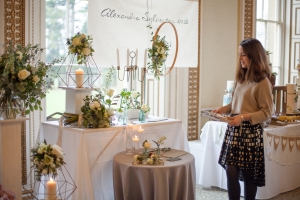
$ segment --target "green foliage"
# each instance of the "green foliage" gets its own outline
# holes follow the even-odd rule
[[[54,81],[50,81],[51,77],[47,75],[51,71],[51,67],[56,63],[60,62],[64,58],[58,59],[54,59],[50,64],[46,64],[40,60],[41,53],[45,50],[37,45],[33,45],[29,44],[24,47],[18,44],[14,46],[11,43],[5,46],[5,52],[0,57],[0,73],[1,77],[0,86],[1,89],[10,90],[24,102],[25,109],[27,114],[34,110],[42,110],[41,104],[41,100],[46,96],[46,92],[51,88],[51,84]]]
[[[136,91],[129,91],[125,88],[123,88],[120,94],[121,99],[120,106],[119,110],[117,111],[122,112],[124,108],[125,109],[139,109],[141,108],[140,101],[137,99],[140,97],[140,93]]]
[[[110,127],[110,121],[111,112],[106,110],[105,106],[101,100],[101,96],[102,95],[99,94],[95,95],[87,96],[85,97],[87,98],[83,99],[85,103],[81,108],[81,110],[83,114],[83,120],[82,125],[87,128],[105,128]]]
[[[152,61],[147,63],[149,71],[150,70],[153,74],[154,72],[154,76],[159,80],[159,76],[162,75],[163,69],[162,67],[165,66],[165,62],[169,54],[168,54],[170,46],[166,40],[165,41],[165,36],[161,38],[160,37],[158,34],[152,46],[152,48],[148,48],[148,57]],[[153,42],[154,38],[154,36],[151,41]]]

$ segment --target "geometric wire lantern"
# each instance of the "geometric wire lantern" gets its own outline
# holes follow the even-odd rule
[[[55,200],[61,199],[63,200],[67,200],[74,192],[77,188],[72,178],[67,170],[63,164],[58,170],[58,179],[60,180],[55,180],[57,184],[57,188]],[[26,195],[27,199],[34,200],[42,199],[46,199],[47,195],[48,195],[46,185],[47,181],[51,178],[48,176],[43,176],[40,178],[44,179],[40,181],[34,180],[34,183],[25,185],[23,185],[23,195]],[[28,179],[34,171],[33,167],[27,178]]]
[[[76,69],[74,65],[79,65],[75,63],[73,63],[76,55],[71,53],[71,57],[70,64],[66,67],[66,71],[64,73],[64,70],[63,65],[67,58],[70,54],[69,53],[59,68],[57,74],[65,84],[67,87],[72,86],[75,82],[75,86],[80,88],[84,86],[84,85],[88,85],[89,87],[93,88],[93,85],[100,76],[101,75],[100,71],[95,62],[92,56],[90,55],[86,57],[86,61],[85,63],[84,61],[82,65],[83,69],[79,68],[83,71],[80,75]]]

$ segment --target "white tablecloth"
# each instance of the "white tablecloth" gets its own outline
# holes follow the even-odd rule
[[[125,126],[115,126],[110,128],[88,129],[67,127],[63,127],[62,132],[62,148],[65,155],[64,158],[67,164],[66,167],[74,181],[77,187],[71,198],[73,199],[84,200],[114,200],[113,185],[113,178],[112,174],[113,170],[113,156],[118,153],[125,150],[124,137]],[[161,136],[166,136],[165,146],[182,150],[189,152],[189,148],[186,133],[183,128],[182,122],[179,120],[167,119],[169,120],[158,122],[151,122],[143,124],[137,124],[144,129],[145,140],[146,139],[151,142],[154,148],[155,145],[152,139],[157,141]],[[45,138],[48,144],[54,144],[57,142],[59,130],[58,122],[46,122],[41,124],[38,141],[42,142]]]
[[[115,195],[115,200],[187,200],[191,200],[195,199],[195,160],[192,154],[188,153],[180,157],[182,160],[172,162],[165,160],[164,166],[142,165],[132,165],[133,157],[132,155],[128,155],[124,152],[114,155],[113,166],[113,172]]]
[[[281,146],[275,151],[273,147],[269,145],[268,141],[267,134],[291,137],[300,136],[300,124],[291,124],[286,126],[270,126],[264,130],[265,169],[266,181],[266,187],[258,187],[256,198],[259,199],[269,199],[281,193],[292,190],[300,186],[300,180],[298,176],[300,169],[300,164],[298,164],[298,156],[294,156],[300,154],[295,145],[291,153],[288,146],[284,149],[289,151],[281,151]],[[227,125],[225,122],[208,121],[202,129],[202,133],[200,137],[201,143],[203,146],[203,158],[200,164],[200,172],[198,184],[206,186],[216,186],[227,190],[227,183],[225,170],[218,164],[219,156],[224,135]],[[284,165],[280,163],[285,161],[287,156],[290,164]],[[243,182],[241,182],[241,195],[244,194]],[[274,142],[271,143],[273,146]]]

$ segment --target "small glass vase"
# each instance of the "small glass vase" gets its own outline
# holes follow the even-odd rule
[[[20,96],[15,95],[11,90],[7,89],[6,90],[2,90],[0,96],[0,118],[7,119],[16,119],[17,115],[20,114],[24,106],[23,101],[18,97]]]
[[[161,154],[161,150],[159,146],[157,146],[156,151],[155,151],[157,155],[160,155]]]
[[[139,111],[139,120],[141,123],[145,123],[146,117],[146,113],[144,111],[140,110]]]

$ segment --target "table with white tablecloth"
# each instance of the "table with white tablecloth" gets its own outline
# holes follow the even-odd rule
[[[265,171],[266,183],[265,187],[258,187],[256,198],[259,199],[269,199],[281,193],[292,190],[300,186],[300,180],[297,175],[300,170],[300,149],[297,145],[300,141],[300,124],[298,123],[282,126],[274,126],[272,125],[264,129],[264,142],[265,164]],[[199,180],[195,183],[206,186],[216,186],[227,190],[226,172],[218,163],[219,156],[227,124],[224,122],[208,121],[204,126],[200,137],[201,143],[203,146],[203,157],[200,165]],[[241,196],[244,192],[243,183],[241,180]],[[285,148],[283,147],[285,143]]]
[[[114,200],[112,168],[113,170],[113,166],[112,160],[114,155],[125,150],[124,138],[124,134],[126,126],[122,125],[108,128],[89,129],[72,127],[63,127],[59,126],[58,122],[45,122],[41,124],[38,140],[40,143],[46,139],[48,144],[55,144],[61,132],[61,144],[64,154],[65,154],[64,159],[67,164],[66,167],[77,187],[71,198],[80,200],[84,199],[93,200]],[[168,119],[164,121],[151,122],[140,124],[136,122],[135,126],[141,126],[144,130],[144,138],[151,142],[153,147],[155,147],[153,140],[157,141],[162,136],[166,136],[165,146],[182,150],[189,152],[189,148],[187,140],[187,136],[182,124],[182,121],[173,119]]]
[[[113,163],[113,175],[115,195],[115,200],[165,200],[169,199],[171,200],[175,199],[186,200],[191,200],[195,199],[195,160],[193,155],[189,153],[180,156],[181,160],[171,162],[166,159],[163,165],[132,165],[133,155],[129,155],[124,152],[120,152],[114,156]]]

